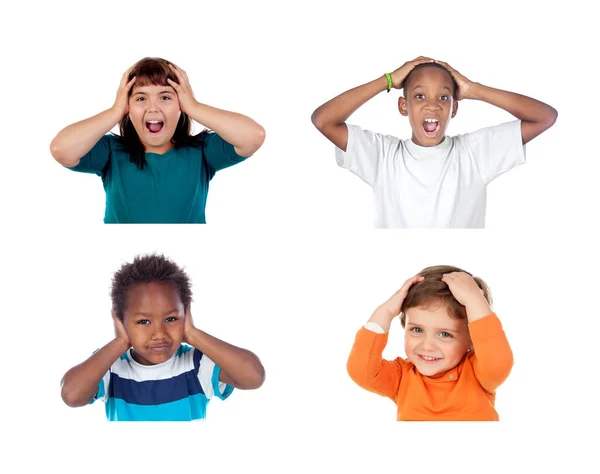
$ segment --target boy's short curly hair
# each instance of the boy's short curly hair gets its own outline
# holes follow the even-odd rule
[[[139,255],[135,257],[132,263],[126,263],[113,275],[111,293],[112,305],[112,309],[118,319],[123,320],[125,307],[125,303],[127,292],[134,286],[142,283],[159,282],[172,284],[177,290],[179,294],[185,310],[187,311],[192,299],[191,283],[189,278],[185,272],[175,263],[163,255],[155,254],[148,255]]]
[[[424,277],[425,279],[412,285],[401,307],[400,321],[403,328],[405,327],[405,322],[406,318],[405,314],[406,310],[416,307],[421,308],[428,308],[435,305],[443,305],[447,308],[449,316],[456,319],[467,319],[466,308],[458,302],[452,294],[448,286],[442,279],[444,274],[455,272],[463,272],[472,276],[479,287],[483,292],[484,296],[490,305],[492,305],[492,298],[490,289],[484,281],[479,277],[475,277],[470,273],[457,267],[444,265],[427,267],[417,274]]]
[[[441,65],[437,63],[424,63],[418,65],[411,70],[404,80],[403,85],[403,95],[406,99],[407,95],[406,92],[410,79],[414,72],[424,68],[431,67],[435,67],[444,71],[447,72],[450,77],[452,84],[453,88],[452,93],[453,97],[456,98],[456,94],[458,90],[458,86],[456,82],[450,73],[446,68]]]

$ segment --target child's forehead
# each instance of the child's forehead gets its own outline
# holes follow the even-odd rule
[[[416,70],[411,73],[410,82],[410,87],[415,89],[418,85],[425,86],[446,86],[452,89],[452,78],[449,72],[444,69],[432,66],[428,66]]]
[[[168,282],[150,282],[148,283],[140,283],[129,288],[126,295],[126,309],[142,306],[148,306],[152,307],[159,306],[183,306],[179,292],[175,286]]]
[[[464,325],[464,321],[451,317],[446,305],[442,303],[434,303],[424,307],[418,307],[410,308],[405,311],[406,320],[406,324],[412,324],[427,327],[437,327],[454,328],[458,329]]]

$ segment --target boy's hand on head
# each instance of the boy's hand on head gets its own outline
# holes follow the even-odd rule
[[[457,301],[466,308],[468,313],[475,308],[481,309],[481,312],[488,314],[492,312],[482,290],[471,276],[463,272],[453,272],[443,275],[442,279],[448,286],[451,292]]]
[[[401,288],[384,303],[383,305],[390,315],[393,315],[392,318],[397,316],[400,314],[402,305],[405,298],[407,297],[409,289],[416,283],[424,280],[424,277],[420,276],[414,276],[405,281]]]
[[[448,64],[444,62],[439,60],[435,60],[434,62],[442,66],[449,71],[451,75],[456,83],[458,87],[455,96],[456,100],[468,99],[471,96],[469,95],[473,82],[471,81],[454,69]]]
[[[171,69],[177,78],[178,83],[168,78],[167,80],[170,86],[176,91],[178,98],[181,111],[189,115],[189,111],[191,107],[196,101],[186,72],[173,64],[169,63]]]
[[[191,305],[188,305],[188,307],[185,314],[184,327],[184,342],[191,345],[189,338],[191,331],[195,329],[191,313]]]
[[[119,112],[121,118],[127,114],[129,110],[129,92],[133,86],[136,80],[135,75],[129,82],[127,79],[133,67],[132,65],[123,75],[121,79],[120,85],[118,90],[115,102],[111,108]]]
[[[115,328],[115,335],[117,339],[123,340],[126,344],[127,348],[132,347],[130,341],[125,329],[122,321],[117,317],[115,313],[113,313],[112,316]]]
[[[410,72],[417,66],[421,64],[426,63],[434,62],[435,61],[431,58],[421,56],[411,61],[408,61],[402,65],[402,66],[391,73],[392,84],[395,89],[400,89],[404,86],[404,81]]]

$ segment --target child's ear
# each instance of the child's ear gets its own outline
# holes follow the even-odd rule
[[[402,116],[406,116],[408,115],[407,110],[407,104],[406,99],[402,96],[400,96],[398,100],[398,107],[399,111]]]
[[[454,118],[457,112],[458,106],[458,101],[454,99],[452,107],[452,112],[451,117]]]

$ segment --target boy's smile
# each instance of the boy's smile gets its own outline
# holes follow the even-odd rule
[[[399,111],[404,116],[408,116],[410,125],[412,129],[412,141],[417,145],[426,147],[435,146],[442,142],[451,117],[455,115],[459,103],[453,99],[454,87],[452,78],[447,71],[438,67],[429,66],[416,69],[410,74],[404,89],[404,97],[399,97]]]
[[[471,346],[469,333],[466,321],[449,317],[446,306],[443,305],[426,309],[418,308],[409,308],[405,313],[406,317],[405,330],[405,351],[408,358],[422,375],[431,376],[447,371],[457,366],[463,358]]]
[[[184,337],[184,320],[185,312],[177,289],[171,283],[152,282],[148,283],[142,283],[132,287],[127,293],[123,320],[124,326],[133,348],[132,355],[135,361],[144,365],[155,365],[169,360],[180,346]]]
[[[174,147],[171,141],[175,132],[180,116],[180,109],[177,94],[171,86],[154,85],[134,86],[129,101],[129,117],[139,137],[147,152],[162,154]]]

